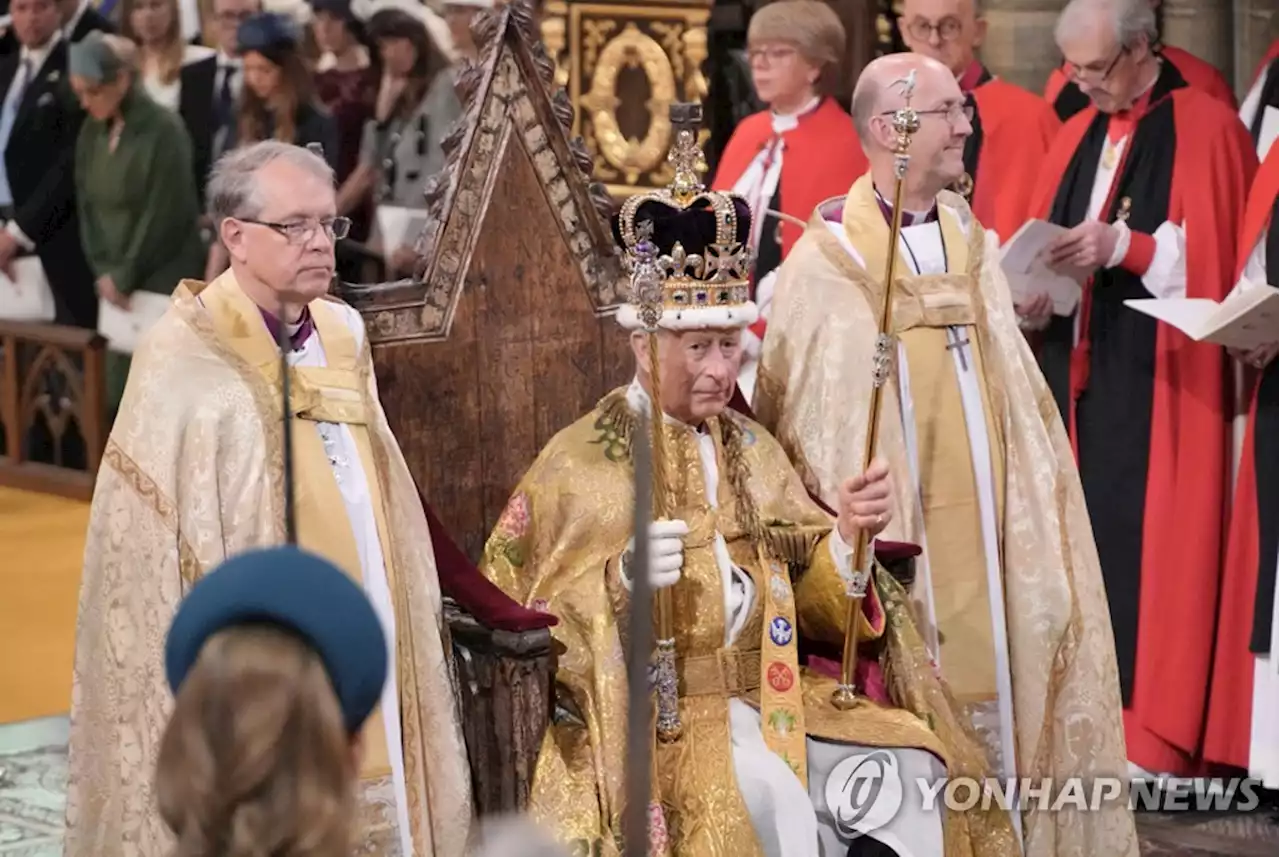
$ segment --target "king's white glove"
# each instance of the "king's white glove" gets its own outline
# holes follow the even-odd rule
[[[688,526],[682,519],[652,521],[649,526],[650,585],[655,590],[674,585],[680,579],[683,563],[683,537],[688,534]],[[628,592],[632,590],[632,565],[634,554],[634,535],[622,556],[621,579]]]

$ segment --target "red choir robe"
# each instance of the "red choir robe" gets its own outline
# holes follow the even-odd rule
[[[819,203],[828,198],[844,194],[867,169],[868,164],[851,118],[833,98],[826,97],[810,112],[801,116],[793,129],[775,135],[770,111],[762,111],[746,118],[736,127],[720,159],[711,187],[719,191],[731,191],[758,154],[781,138],[783,159],[777,190],[766,206],[806,223]],[[803,231],[800,226],[765,215],[763,211],[753,211],[753,217],[766,223],[761,233],[754,276],[757,282],[779,265]],[[763,315],[750,330],[763,340],[766,321]]]
[[[1226,400],[1227,356],[1219,346],[1194,342],[1173,328],[1123,305],[1124,299],[1152,297],[1140,279],[1155,255],[1154,233],[1165,220],[1185,227],[1186,297],[1221,300],[1234,285],[1235,250],[1244,200],[1258,163],[1247,131],[1231,109],[1187,83],[1173,63],[1163,63],[1157,81],[1131,113],[1109,117],[1090,107],[1068,120],[1053,145],[1036,189],[1036,215],[1070,227],[1085,219],[1105,140],[1127,126],[1128,136],[1101,219],[1112,223],[1121,212],[1133,234],[1124,264],[1095,272],[1080,301],[1080,345],[1074,345],[1074,318],[1054,317],[1039,347],[1040,364],[1064,418],[1076,453],[1108,594],[1120,671],[1129,760],[1151,771],[1189,774],[1200,743],[1211,653],[1206,637],[1216,605],[1225,537],[1223,520],[1231,450]]]
[[[1237,107],[1233,90],[1217,68],[1189,52],[1173,46],[1162,46],[1160,50],[1161,56],[1178,69],[1187,84],[1202,91],[1219,100],[1234,111]],[[1064,66],[1053,70],[1050,74],[1044,94],[1045,100],[1052,104],[1059,118],[1064,122],[1090,105],[1090,100],[1068,77]]]
[[[1280,42],[1273,40],[1268,50],[1255,70],[1250,89],[1241,103],[1241,119],[1249,129],[1257,147],[1259,157],[1264,157],[1274,139],[1268,131],[1267,139],[1263,139],[1263,125],[1268,108],[1280,109],[1280,69],[1277,65],[1277,57],[1280,52]]]
[[[1230,522],[1205,733],[1204,756],[1207,761],[1249,769],[1255,654],[1269,651],[1276,568],[1276,506],[1277,456],[1274,389],[1277,364],[1273,361],[1264,372],[1270,375],[1271,397],[1261,396],[1265,373],[1254,386]],[[1280,145],[1274,142],[1253,182],[1246,205],[1238,247],[1237,280],[1260,240],[1268,241],[1266,264],[1269,284],[1276,285],[1277,224],[1276,216]],[[1264,398],[1270,401],[1269,415],[1262,404]]]
[[[1061,124],[1052,108],[1034,94],[993,76],[976,60],[958,82],[974,107],[973,132],[966,141],[964,155],[966,174],[973,181],[968,200],[980,223],[1006,242],[1031,215],[1032,192],[1043,161]]]
[[[1280,54],[1280,40],[1273,40],[1268,49],[1256,67],[1253,75],[1251,79],[1256,82],[1267,69],[1272,60],[1275,60]]]

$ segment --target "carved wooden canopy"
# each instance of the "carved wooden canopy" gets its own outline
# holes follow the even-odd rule
[[[545,214],[531,199],[493,199],[499,176],[519,146],[532,161],[546,201],[577,266],[580,283],[598,314],[609,314],[625,297],[625,281],[607,220],[615,205],[604,185],[589,182],[592,158],[580,138],[570,138],[575,110],[566,92],[554,84],[555,67],[538,38],[530,0],[513,0],[506,6],[477,18],[473,31],[480,47],[480,61],[463,69],[456,84],[466,109],[443,142],[448,165],[427,183],[428,221],[417,247],[420,260],[415,280],[374,287],[357,287],[355,293],[374,344],[447,337],[482,228],[485,213],[494,204],[526,206],[531,217]]]
[[[344,296],[363,313],[372,345],[380,398],[413,476],[461,548],[475,561],[520,477],[554,434],[590,410],[609,389],[630,379],[635,371],[627,335],[616,323],[613,312],[625,297],[627,284],[607,220],[614,204],[603,187],[589,184],[590,155],[580,141],[569,139],[574,110],[564,92],[553,87],[553,65],[538,41],[528,0],[518,0],[477,20],[473,29],[481,49],[479,63],[464,70],[457,82],[466,110],[446,139],[447,167],[425,188],[429,219],[417,246],[421,258],[414,278],[395,283],[343,286]]]

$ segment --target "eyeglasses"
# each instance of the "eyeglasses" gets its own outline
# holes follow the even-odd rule
[[[1078,66],[1069,62],[1065,63],[1064,68],[1069,78],[1082,82],[1100,83],[1110,77],[1119,62],[1129,51],[1129,47],[1122,47],[1106,67],[1102,69]]]
[[[962,23],[958,18],[948,17],[935,24],[923,18],[916,18],[906,28],[910,36],[917,41],[925,42],[929,41],[933,33],[937,32],[940,41],[949,41],[954,39],[959,35],[962,28]]]
[[[972,124],[975,113],[974,105],[967,101],[962,102],[953,102],[943,107],[927,110],[915,110],[916,116],[944,116],[950,124],[954,125],[958,124],[961,118]],[[897,111],[883,111],[880,116],[893,116]]]
[[[313,238],[317,228],[322,228],[330,240],[340,240],[346,237],[350,229],[351,221],[348,217],[339,216],[315,221],[300,221],[288,223],[277,223],[245,218],[235,218],[243,222],[268,227],[285,237],[287,242],[292,245],[305,244]]]
[[[766,60],[770,65],[788,60],[797,54],[796,48],[785,46],[773,46],[750,48],[745,52],[749,63],[754,63],[759,60]]]

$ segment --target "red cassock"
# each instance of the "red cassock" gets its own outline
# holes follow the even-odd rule
[[[1046,154],[1061,124],[1051,107],[1032,93],[999,79],[985,75],[986,79],[971,91],[976,108],[973,133],[965,148],[966,170],[974,181],[969,203],[982,226],[996,231],[1002,241],[1007,241],[1031,217],[1032,193]]]
[[[1238,106],[1232,89],[1217,68],[1188,51],[1172,46],[1163,46],[1160,50],[1162,56],[1176,67],[1189,85],[1202,91],[1220,101],[1234,111]],[[1063,66],[1051,72],[1045,88],[1044,97],[1054,108],[1058,116],[1065,121],[1088,106],[1089,100],[1068,77]]]
[[[1204,759],[1245,769],[1249,766],[1255,654],[1250,650],[1257,608],[1270,612],[1272,604],[1256,604],[1262,558],[1260,554],[1260,532],[1256,432],[1259,414],[1258,384],[1254,384],[1231,516],[1217,630],[1204,745]],[[1280,144],[1273,143],[1252,185],[1246,206],[1238,245],[1237,278],[1241,275],[1251,254],[1272,227],[1277,197],[1277,176],[1280,171]],[[1269,566],[1274,569],[1276,558],[1272,555]]]
[[[782,212],[806,222],[818,204],[828,198],[845,194],[856,180],[867,170],[868,164],[850,116],[831,97],[823,99],[813,112],[802,117],[796,127],[781,134],[784,145],[784,164],[779,182]],[[711,186],[714,190],[729,191],[745,172],[758,153],[775,137],[769,111],[762,111],[746,118],[736,127],[721,157]],[[781,249],[784,258],[803,231],[799,226],[784,222],[781,227]],[[753,217],[762,217],[762,212],[753,212]]]
[[[1120,670],[1129,760],[1151,771],[1192,773],[1199,752],[1211,658],[1210,635],[1221,576],[1231,439],[1225,410],[1227,357],[1220,346],[1200,343],[1124,305],[1124,299],[1151,297],[1141,280],[1155,253],[1154,231],[1165,221],[1185,227],[1186,297],[1221,300],[1235,283],[1236,247],[1245,197],[1257,166],[1249,135],[1232,110],[1186,82],[1172,64],[1165,64],[1145,106],[1111,118],[1089,107],[1066,122],[1046,160],[1036,192],[1035,215],[1071,227],[1083,221],[1105,142],[1127,122],[1129,134],[1101,220],[1125,216],[1134,236],[1124,266],[1095,271],[1079,305],[1080,343],[1074,343],[1073,318],[1055,318],[1040,345],[1039,360],[1066,422],[1076,453],[1108,593]]]
[[[1265,54],[1256,67],[1251,80],[1256,82],[1266,70],[1269,63],[1280,54],[1280,40],[1273,40]]]
[[[826,97],[811,111],[799,117],[796,127],[776,134],[770,111],[762,111],[746,118],[736,127],[722,155],[711,185],[714,190],[730,191],[748,169],[758,154],[782,141],[782,166],[776,193],[769,200],[749,200],[753,206],[753,218],[764,225],[760,237],[755,278],[762,278],[780,263],[803,232],[801,227],[766,215],[762,208],[772,208],[806,223],[815,208],[827,198],[843,195],[869,167],[850,116],[831,97]],[[751,329],[760,338],[764,337],[765,320],[762,316]]]

